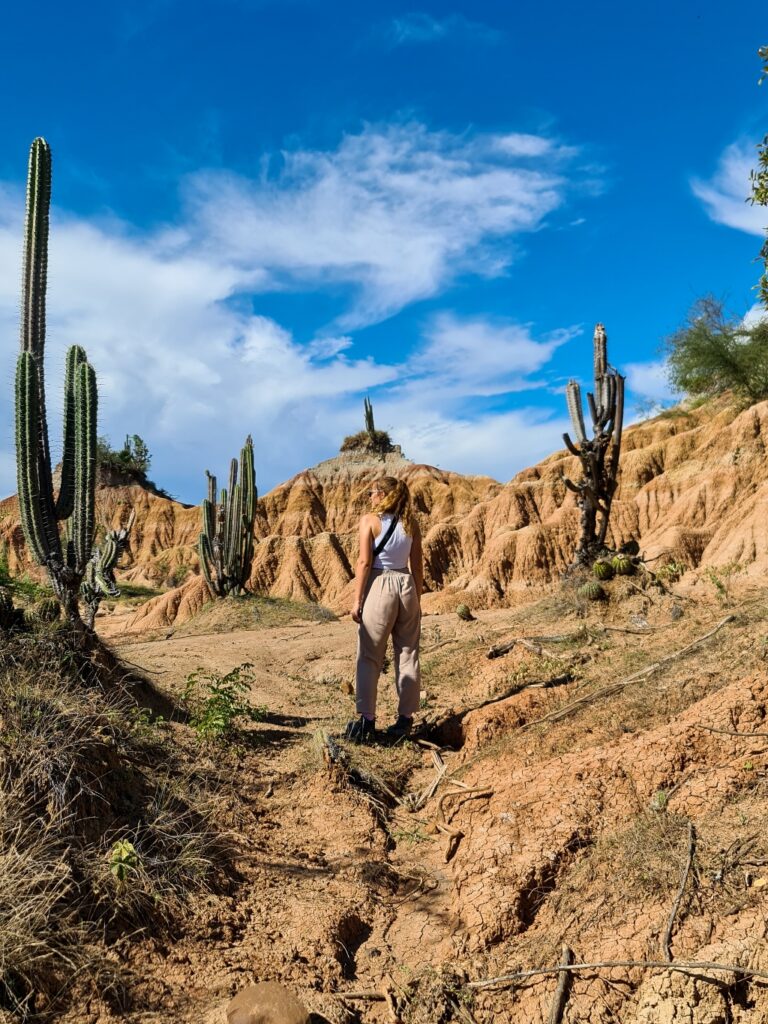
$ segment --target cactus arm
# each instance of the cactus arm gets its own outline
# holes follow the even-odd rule
[[[603,323],[597,323],[595,329],[593,339],[594,369],[594,379],[595,383],[607,373],[607,337]]]
[[[30,352],[24,352],[18,357],[16,383],[16,439],[18,498],[23,531],[35,560],[41,565],[46,565],[53,553],[48,546],[45,528],[42,520],[37,455],[37,442],[39,434],[37,375],[34,358]]]
[[[581,488],[577,485],[572,482],[568,477],[562,476],[562,480],[566,488],[578,495],[582,494],[581,493]]]
[[[581,459],[582,456],[580,452],[575,446],[566,432],[562,436],[566,447],[571,454]]]
[[[567,404],[576,437],[576,438],[582,445],[586,439],[586,432],[584,423],[581,399],[581,392],[579,384],[575,381],[569,381],[566,387],[566,396]]]
[[[75,381],[78,364],[86,361],[86,352],[79,346],[71,346],[67,352],[66,358],[64,392],[62,472],[60,490],[55,506],[56,518],[61,521],[71,517],[74,505],[75,419]]]
[[[88,363],[82,363],[77,367],[75,391],[75,490],[72,531],[75,553],[76,571],[83,573],[90,557],[94,530],[96,464],[97,434],[97,396],[95,372]]]
[[[215,585],[212,578],[211,569],[213,562],[213,553],[211,547],[211,543],[208,537],[205,533],[201,533],[199,537],[198,546],[198,551],[202,574],[207,582],[213,589]]]

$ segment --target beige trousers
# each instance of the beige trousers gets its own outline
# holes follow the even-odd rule
[[[356,675],[356,710],[359,715],[375,716],[378,684],[389,635],[393,640],[396,684],[399,701],[397,714],[412,717],[418,709],[420,701],[419,643],[421,618],[419,601],[412,575],[406,570],[390,570],[372,569],[367,586],[358,636]]]

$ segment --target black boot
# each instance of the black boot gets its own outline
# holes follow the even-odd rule
[[[397,721],[386,729],[386,736],[394,740],[404,739],[410,734],[413,724],[413,718],[401,715],[399,715]]]
[[[375,721],[368,720],[365,716],[361,715],[347,724],[344,735],[344,739],[357,744],[371,743],[375,741]]]

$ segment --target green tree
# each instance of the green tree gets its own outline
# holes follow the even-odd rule
[[[758,168],[751,172],[751,194],[748,200],[753,204],[768,207],[768,133],[757,147],[758,153]],[[764,265],[764,270],[759,283],[759,290],[762,303],[768,308],[768,227],[766,233],[766,238],[759,255]],[[763,46],[758,49],[758,55],[763,63],[758,84],[762,85],[768,77],[768,46]]]
[[[668,339],[665,344],[669,381],[674,390],[693,396],[712,396],[730,390],[739,397],[753,403],[768,398],[768,318],[747,327],[741,319],[727,316],[721,303],[710,296],[699,300],[692,309],[685,324]]]
[[[113,449],[108,437],[102,436],[98,438],[97,457],[100,465],[114,470],[130,472],[139,476],[142,480],[146,480],[151,461],[151,454],[145,441],[138,434],[127,435],[122,449],[117,450]]]

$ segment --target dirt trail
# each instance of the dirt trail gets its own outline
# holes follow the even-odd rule
[[[767,714],[768,684],[762,660],[768,623],[764,593],[732,601],[734,619],[716,637],[636,685],[584,706],[555,724],[528,729],[526,725],[689,644],[710,629],[726,612],[696,589],[685,601],[631,591],[605,608],[580,609],[568,596],[554,595],[528,608],[480,612],[475,623],[461,623],[455,615],[426,615],[423,626],[423,719],[439,723],[430,735],[457,748],[441,752],[447,771],[435,795],[416,811],[404,806],[434,780],[437,768],[430,747],[346,749],[347,769],[327,765],[319,733],[338,734],[353,713],[354,624],[300,621],[263,629],[118,643],[118,654],[143,669],[166,691],[177,693],[192,670],[225,672],[247,661],[254,665],[253,703],[269,709],[238,756],[200,750],[201,763],[230,774],[234,792],[221,794],[241,851],[231,895],[201,897],[185,932],[172,944],[146,940],[133,956],[135,1005],[116,1018],[96,1004],[77,1023],[188,1021],[222,1024],[227,998],[250,981],[277,979],[293,987],[313,1012],[314,1024],[378,1024],[395,1019],[386,1001],[341,1001],[342,990],[408,992],[411,1002],[398,1018],[406,1024],[459,1020],[545,1021],[556,980],[544,977],[519,990],[479,994],[468,1011],[457,995],[463,981],[556,962],[565,937],[581,959],[654,958],[685,858],[687,821],[699,830],[694,899],[683,900],[673,939],[675,958],[723,960],[761,966],[768,919],[768,847],[757,827],[768,809],[768,746],[699,731],[699,722],[736,731],[756,731]],[[734,991],[686,977],[625,972],[576,979],[562,1022],[741,1022],[768,1008],[767,994],[743,981]],[[502,638],[561,634],[572,639],[516,648],[493,662],[484,657],[490,645]],[[395,712],[391,666],[380,688],[379,713],[384,725]],[[648,811],[661,791],[663,815]],[[554,687],[534,685],[566,677]],[[702,1012],[685,1016],[693,1002]]]

